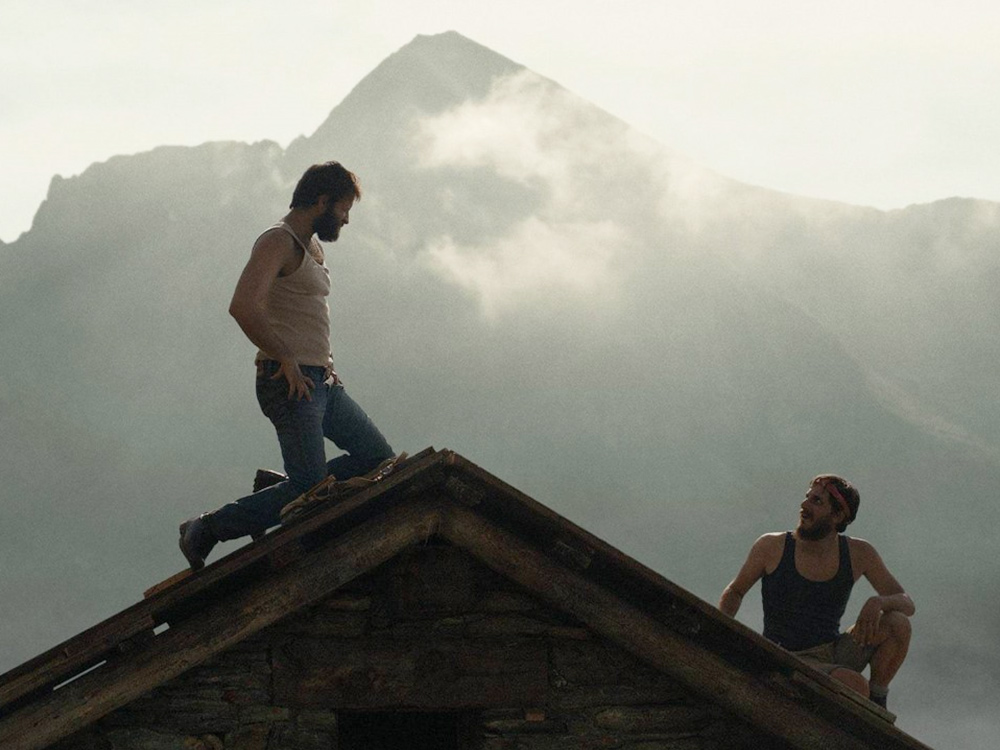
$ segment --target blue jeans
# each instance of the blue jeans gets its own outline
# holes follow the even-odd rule
[[[225,505],[207,516],[208,526],[219,541],[261,532],[280,523],[280,509],[332,473],[340,481],[366,473],[394,454],[386,440],[368,416],[346,392],[343,386],[324,381],[324,367],[303,366],[301,371],[316,384],[311,399],[289,400],[288,383],[284,378],[272,379],[278,370],[278,362],[260,362],[256,384],[257,396],[261,409],[275,427],[282,455],[287,480]],[[326,461],[324,439],[328,439],[346,453]]]

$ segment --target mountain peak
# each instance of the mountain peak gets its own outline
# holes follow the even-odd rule
[[[343,153],[344,143],[383,142],[392,133],[398,133],[414,112],[437,113],[470,99],[486,96],[496,78],[523,70],[523,66],[453,31],[418,36],[391,55],[360,81],[311,136],[295,140],[288,148],[290,171],[295,172],[311,163],[329,158],[329,153]],[[372,123],[378,123],[377,133],[371,130]]]
[[[415,87],[425,107],[443,104],[442,98],[463,100],[471,94],[484,95],[496,77],[518,71],[524,67],[452,30],[434,35],[418,35],[409,43],[387,58],[356,86],[349,97],[387,79],[406,82]],[[423,98],[435,90],[439,93],[430,102]],[[452,96],[443,96],[447,92]]]
[[[434,34],[418,34],[407,44],[402,47],[400,51],[423,48],[432,49],[439,51],[469,49],[478,49],[493,54],[489,49],[454,30],[450,30]]]
[[[447,31],[441,33],[429,35],[420,34],[387,58],[376,70],[387,65],[411,64],[416,63],[426,65],[431,60],[432,67],[438,68],[449,63],[460,62],[479,69],[494,67],[498,65],[504,70],[519,69],[521,66],[487,47],[472,40],[455,31]],[[463,69],[448,68],[449,76],[466,73]]]

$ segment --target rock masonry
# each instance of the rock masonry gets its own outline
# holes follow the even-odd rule
[[[310,608],[288,614],[287,618],[56,744],[53,750],[395,750],[401,748],[439,750],[776,750],[786,746],[752,728],[558,612],[533,599],[456,548],[432,543],[409,551]],[[394,731],[406,740],[388,739]]]

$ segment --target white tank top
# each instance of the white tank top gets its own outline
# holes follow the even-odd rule
[[[303,251],[303,257],[300,265],[292,274],[277,277],[272,283],[267,301],[268,315],[272,327],[291,351],[300,365],[326,366],[331,357],[330,342],[328,297],[331,287],[329,270],[323,262],[319,262],[285,222],[280,222],[265,231],[282,230],[288,233]],[[261,350],[257,354],[256,360],[276,358]],[[317,244],[316,238],[310,238],[310,244]],[[321,250],[316,247],[316,255],[321,255]]]

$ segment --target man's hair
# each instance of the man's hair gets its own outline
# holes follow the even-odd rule
[[[320,164],[316,164],[308,168],[300,179],[293,194],[290,208],[307,208],[315,205],[321,196],[328,195],[333,203],[351,196],[358,201],[361,197],[360,184],[355,174],[351,172],[334,160]]]
[[[856,519],[860,503],[860,496],[858,490],[848,481],[839,475],[831,474],[822,474],[815,477],[812,481],[813,486],[817,484],[824,486],[831,498],[832,506],[846,511],[847,517],[838,525],[836,530],[841,533],[845,531],[847,526]],[[841,498],[847,507],[845,508],[841,505],[840,500]]]

